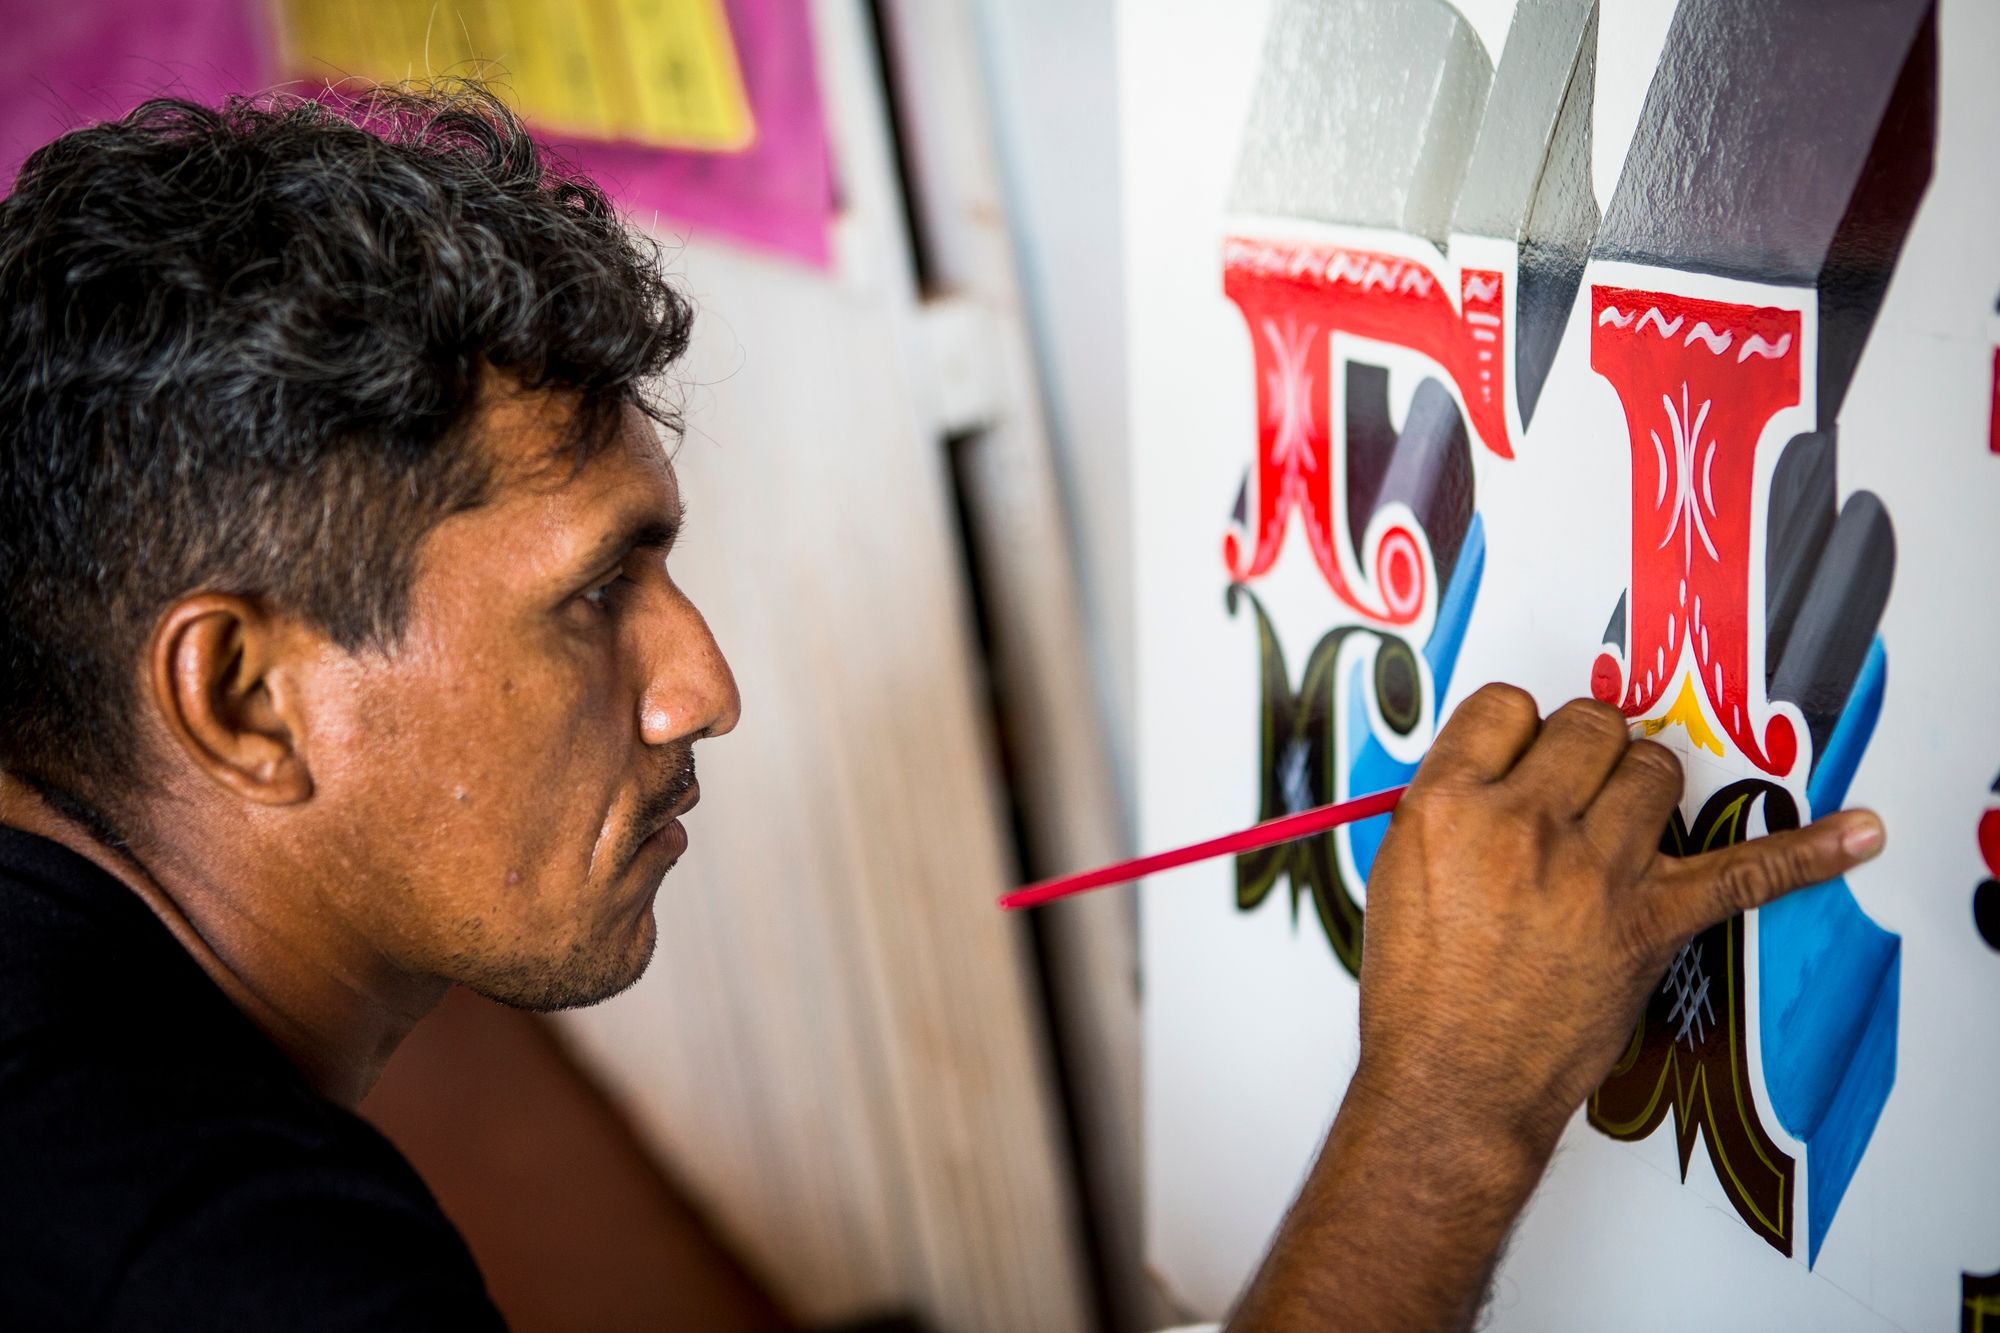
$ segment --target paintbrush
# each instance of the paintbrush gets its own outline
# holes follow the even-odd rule
[[[1130,859],[1085,872],[1047,880],[1004,894],[998,901],[1003,910],[1023,909],[1113,884],[1126,883],[1151,874],[1216,857],[1241,853],[1307,836],[1393,810],[1407,787],[1396,787],[1268,820],[1245,829],[1178,848]]]

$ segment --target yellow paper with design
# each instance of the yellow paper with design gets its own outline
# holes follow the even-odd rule
[[[659,147],[728,152],[747,149],[756,134],[723,0],[308,0],[274,0],[285,68],[296,72],[390,82],[453,75],[476,76],[495,84],[538,128],[555,133]]]

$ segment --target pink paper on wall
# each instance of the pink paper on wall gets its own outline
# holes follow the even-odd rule
[[[823,267],[829,262],[828,231],[834,208],[832,174],[822,114],[810,19],[803,0],[724,0],[757,133],[749,148],[735,153],[665,150],[611,142],[551,138],[558,152],[604,185],[633,219],[692,239],[733,241]],[[253,0],[84,0],[54,6],[38,0],[0,0],[0,150],[0,193],[10,188],[21,163],[37,146],[78,125],[118,116],[149,96],[165,93],[207,102],[269,86],[278,79],[265,9]]]
[[[724,0],[757,130],[753,145],[739,154],[660,150],[604,142],[558,141],[559,150],[604,185],[636,220],[650,224],[656,212],[664,230],[683,231],[690,240],[728,239],[779,252],[823,268],[829,261],[828,230],[834,211],[834,194],[809,13],[803,0]]]
[[[263,86],[269,79],[268,44],[261,7],[242,0],[83,0],[52,4],[44,0],[0,0],[0,165],[0,194],[10,192],[20,165],[32,151],[69,129],[120,115],[148,97],[166,94],[212,103],[231,93]]]

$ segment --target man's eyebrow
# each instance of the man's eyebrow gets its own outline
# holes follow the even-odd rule
[[[667,511],[648,514],[612,532],[593,547],[582,567],[593,570],[599,569],[621,560],[634,551],[647,550],[669,551],[678,539],[685,519],[685,505],[677,501]]]

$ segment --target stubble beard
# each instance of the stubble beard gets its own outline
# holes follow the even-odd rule
[[[487,998],[514,1008],[543,1013],[591,1006],[609,999],[632,987],[646,971],[657,947],[657,927],[650,902],[639,918],[635,935],[620,940],[578,939],[559,957],[528,957],[504,961],[461,954],[455,961],[453,979]]]

